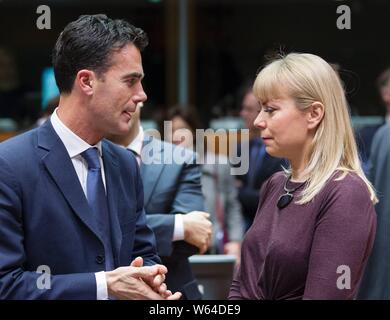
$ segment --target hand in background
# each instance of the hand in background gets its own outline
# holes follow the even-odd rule
[[[230,241],[232,242],[227,242],[224,246],[224,253],[227,254],[234,255],[236,258],[236,265],[239,265],[240,263],[241,247],[241,243],[238,241]]]
[[[184,240],[189,243],[199,248],[201,254],[205,253],[210,245],[211,241],[212,231],[212,224],[209,219],[211,214],[201,211],[193,211],[183,215],[184,233]]]

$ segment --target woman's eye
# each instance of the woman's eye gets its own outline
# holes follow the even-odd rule
[[[275,109],[271,107],[265,107],[264,110],[264,112],[271,113],[274,111],[275,111]]]

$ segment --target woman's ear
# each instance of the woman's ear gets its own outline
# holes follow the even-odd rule
[[[311,105],[308,109],[307,119],[308,123],[308,128],[310,129],[314,129],[318,126],[322,119],[324,115],[324,105],[320,102],[315,101]]]

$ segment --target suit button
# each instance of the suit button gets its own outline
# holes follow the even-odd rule
[[[104,255],[97,255],[96,257],[96,261],[98,264],[102,264],[105,260]]]

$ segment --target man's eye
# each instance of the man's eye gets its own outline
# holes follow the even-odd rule
[[[131,79],[127,81],[127,83],[129,86],[133,86],[136,82],[136,79]]]

